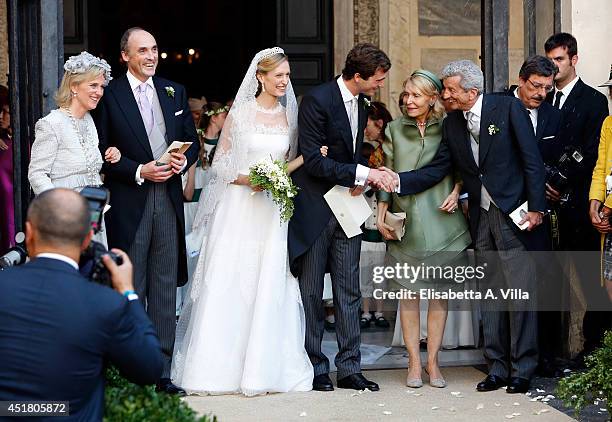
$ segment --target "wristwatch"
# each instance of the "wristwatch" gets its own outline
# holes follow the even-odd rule
[[[139,298],[135,291],[131,290],[128,290],[123,293],[123,296],[127,298],[128,301],[131,301],[139,299]]]

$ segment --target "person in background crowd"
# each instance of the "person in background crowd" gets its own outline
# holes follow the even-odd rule
[[[570,155],[575,156],[575,151],[582,157],[580,161],[572,160],[566,171],[567,187],[554,186],[549,179],[546,187],[547,199],[553,203],[559,218],[560,244],[558,249],[568,251],[598,251],[600,247],[600,235],[592,225],[589,216],[589,196],[590,182],[596,162],[602,123],[608,115],[608,103],[605,95],[584,83],[577,75],[576,68],[579,59],[577,41],[570,33],[559,33],[551,36],[544,45],[546,56],[556,64],[559,70],[555,77],[555,90],[549,93],[547,100],[562,112],[561,129],[557,140]],[[577,253],[570,255],[581,287],[587,303],[587,310],[583,319],[582,328],[584,339],[583,349],[576,358],[576,363],[582,367],[584,357],[600,346],[604,331],[610,328],[610,313],[593,311],[592,308],[601,308],[604,304],[605,297],[596,287],[599,277],[594,269],[598,267],[598,258],[593,254]]]
[[[212,163],[213,152],[218,142],[229,108],[218,102],[211,101],[203,105],[199,122],[200,127],[197,131],[200,144],[200,150],[198,160],[195,166],[190,167],[187,173],[183,175],[183,188],[185,223],[185,235],[187,236],[191,233],[191,229],[198,206],[198,202],[203,189],[210,177],[210,167]],[[197,256],[187,256],[188,283],[186,285],[177,289],[177,314],[179,316],[183,301],[183,296],[187,291],[189,284],[193,277],[193,273],[197,262]]]
[[[5,253],[8,249],[14,245],[15,230],[14,221],[13,175],[13,145],[12,132],[10,122],[10,106],[8,89],[4,86],[0,86],[0,254]]]
[[[199,127],[200,120],[202,113],[202,108],[208,103],[205,97],[200,98],[189,98],[188,101],[190,111],[194,121],[195,127]]]
[[[65,73],[55,98],[58,108],[52,111],[46,116],[38,120],[35,127],[35,140],[32,146],[30,163],[28,170],[28,178],[33,191],[37,195],[46,190],[56,187],[70,188],[78,191],[87,186],[102,186],[100,172],[104,161],[116,164],[121,158],[121,152],[115,147],[104,148],[104,160],[99,149],[98,133],[89,111],[95,109],[103,96],[105,87],[111,79],[109,65],[104,59],[100,59],[84,51],[77,56],[71,56],[64,66]],[[107,237],[104,226],[96,235],[94,239],[107,246]]]
[[[602,256],[603,282],[607,291],[609,300],[612,302],[612,226],[609,221],[612,213],[612,116],[608,116],[604,121],[601,131],[598,158],[593,174],[589,195],[590,201],[590,216],[593,226],[601,233],[602,251]],[[599,86],[608,88],[610,98],[612,98],[612,65],[608,80]]]
[[[365,196],[373,212],[364,224],[360,260],[360,285],[362,296],[362,312],[360,324],[362,330],[370,327],[372,320],[376,327],[388,329],[390,325],[383,315],[383,299],[372,299],[374,290],[373,275],[373,268],[384,264],[384,258],[386,246],[376,226],[377,216],[377,201],[375,190],[371,189],[365,192]],[[362,157],[367,160],[369,168],[377,168],[385,165],[383,147],[384,134],[388,123],[393,120],[384,103],[373,101],[368,108],[368,119],[365,129],[365,139],[361,149]],[[371,301],[374,301],[376,309],[373,316],[370,311]],[[376,288],[384,288],[384,285],[377,285]]]
[[[561,112],[546,101],[546,97],[554,88],[554,78],[558,71],[556,65],[549,59],[543,56],[536,55],[528,58],[520,68],[518,85],[511,86],[505,94],[519,99],[529,114],[530,119],[542,158],[547,169],[556,168],[558,160],[563,152],[563,147],[559,141],[559,133],[561,126]],[[540,291],[547,293],[538,297],[541,310],[547,310],[538,314],[539,335],[538,342],[540,351],[538,371],[541,375],[551,377],[562,375],[562,367],[555,363],[555,359],[561,357],[567,336],[563,331],[563,315],[559,310],[569,292],[564,278],[560,278],[562,271],[558,261],[545,254],[534,254],[538,268]],[[530,243],[525,246],[532,251],[551,251],[558,243],[558,222],[553,203],[549,201],[550,214],[545,215],[542,225],[535,230],[530,237]]]
[[[400,196],[382,191],[378,193],[379,204],[377,225],[380,232],[387,241],[388,250],[385,264],[391,266],[407,264],[415,267],[422,264],[445,266],[467,257],[463,252],[472,241],[463,213],[456,213],[462,183],[452,174],[448,174],[442,181],[417,195]],[[426,165],[433,159],[442,139],[442,122],[445,116],[445,110],[439,99],[443,88],[442,82],[432,73],[426,70],[416,70],[404,83],[402,112],[403,116],[390,123],[387,128],[383,145],[385,156],[385,167],[397,172],[411,171]],[[418,298],[400,300],[400,317],[405,344],[409,355],[409,366],[406,383],[408,387],[417,388],[423,385],[421,376],[422,366],[420,356],[420,302]],[[448,301],[441,299],[431,299],[428,304],[427,325],[427,342],[428,356],[426,370],[429,374],[431,387],[442,388],[447,385],[441,373],[438,362],[438,353],[441,347],[447,315]],[[418,280],[390,279],[396,290],[410,290],[418,293],[420,288],[448,288],[448,282],[422,278]],[[406,213],[405,233],[401,240],[394,240],[392,229],[385,221],[386,211]]]

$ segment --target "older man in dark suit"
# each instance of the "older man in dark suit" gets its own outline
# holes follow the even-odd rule
[[[91,236],[88,206],[86,200],[73,190],[53,189],[42,193],[33,200],[30,206],[26,223],[26,245],[32,259],[29,263],[0,272],[0,401],[68,401],[67,416],[60,419],[71,421],[102,421],[104,410],[104,369],[107,361],[116,366],[130,381],[140,384],[154,384],[162,373],[163,361],[160,346],[153,327],[133,290],[131,262],[125,253],[119,250],[113,250],[124,258],[123,264],[118,266],[106,256],[104,263],[109,269],[115,291],[85,279],[79,272],[77,263],[80,253],[88,246]]]
[[[490,277],[496,280],[503,275],[505,287],[523,289],[532,293],[531,302],[535,302],[536,284],[534,262],[527,257],[526,246],[533,230],[541,223],[546,207],[544,191],[545,171],[525,107],[517,99],[505,96],[482,94],[484,78],[477,65],[466,59],[447,64],[442,72],[444,87],[443,96],[453,110],[444,121],[442,142],[436,155],[429,165],[414,171],[399,174],[400,186],[398,190],[401,195],[420,193],[438,182],[455,166],[459,171],[464,182],[464,190],[469,194],[469,213],[472,235],[478,255],[494,252],[502,270]],[[508,384],[507,393],[526,392],[538,361],[537,332],[537,317],[531,306],[521,307],[512,301],[508,302],[508,313],[501,301],[483,301],[484,354],[489,364],[489,374],[477,387],[478,391],[491,391]],[[528,228],[522,232],[510,219],[509,214],[527,200],[528,208],[519,224],[528,224]],[[489,268],[488,274],[495,273]]]
[[[170,393],[185,393],[170,382],[170,372],[176,325],[176,287],[186,284],[187,275],[182,187],[180,175],[197,160],[199,144],[185,89],[177,83],[155,76],[158,59],[158,49],[155,37],[140,28],[129,28],[121,39],[121,54],[128,67],[126,75],[115,79],[109,84],[94,116],[102,151],[111,146],[117,147],[122,153],[121,161],[103,166],[104,184],[110,191],[111,210],[106,214],[108,242],[111,247],[118,247],[127,251],[134,263],[135,271],[135,286],[159,335],[166,361],[163,375],[158,384],[160,390]],[[157,165],[156,161],[173,141],[193,141],[185,155],[174,153],[170,165]]]
[[[546,97],[554,88],[554,78],[558,71],[556,65],[549,59],[543,56],[536,55],[528,58],[523,64],[519,72],[519,84],[511,86],[504,94],[518,98],[526,109],[530,118],[542,158],[549,171],[549,177],[553,178],[553,174],[560,158],[564,153],[564,147],[560,139],[561,119],[561,112],[546,101]],[[547,293],[538,295],[540,310],[547,310],[538,314],[540,363],[538,369],[539,373],[545,376],[560,376],[562,367],[556,363],[556,358],[562,357],[568,336],[563,324],[563,315],[560,308],[569,293],[567,281],[559,262],[548,254],[534,254],[538,268],[538,279],[539,291]],[[559,244],[558,217],[551,200],[548,204],[550,214],[545,216],[543,224],[536,229],[526,247],[532,251],[551,251]]]

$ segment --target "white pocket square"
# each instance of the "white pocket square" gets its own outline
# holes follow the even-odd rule
[[[544,137],[541,139],[545,140],[555,138],[555,135],[550,136]]]
[[[181,115],[183,112],[182,108],[181,110],[178,111],[173,114],[176,116]]]

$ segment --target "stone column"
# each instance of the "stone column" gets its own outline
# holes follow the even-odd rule
[[[9,71],[8,38],[8,33],[7,12],[6,1],[0,1],[0,85],[8,86],[8,80],[7,75]]]

